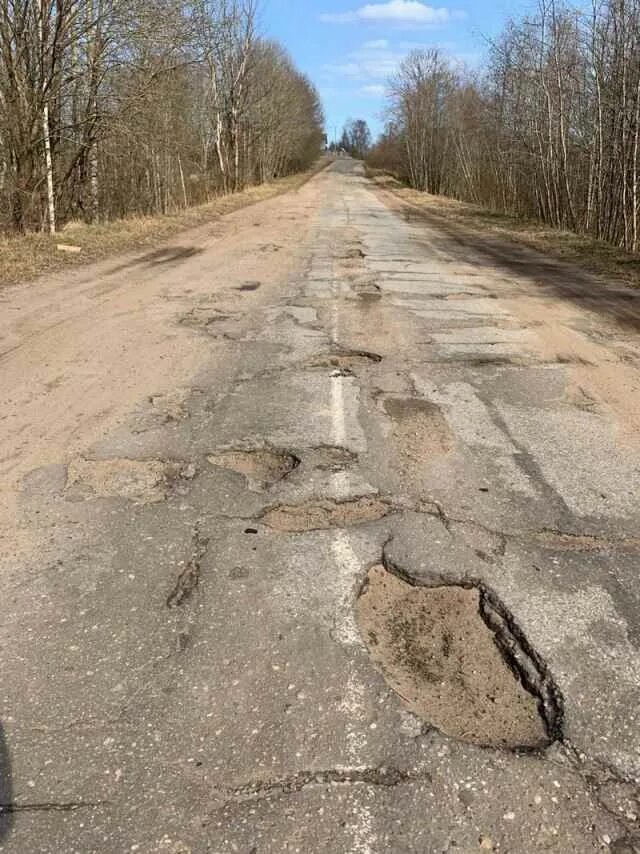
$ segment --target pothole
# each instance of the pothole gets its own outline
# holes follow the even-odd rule
[[[362,278],[352,282],[351,287],[354,294],[363,302],[378,302],[382,297],[381,288],[375,281],[369,278]]]
[[[65,494],[68,500],[79,501],[95,498],[124,498],[140,504],[155,503],[165,500],[173,488],[186,491],[186,482],[181,488],[178,483],[192,480],[197,473],[194,465],[180,462],[157,460],[135,460],[124,458],[101,460],[91,460],[77,457],[68,464]]]
[[[390,686],[404,701],[410,710],[448,736],[483,746],[511,749],[538,749],[548,746],[557,734],[553,731],[559,726],[559,715],[542,676],[498,619],[478,588],[457,586],[439,587],[415,587],[378,565],[371,569],[356,606],[357,623],[372,659],[382,672]],[[532,681],[541,685],[540,694],[533,693]]]
[[[341,471],[346,467],[354,464],[358,459],[358,455],[344,447],[327,445],[315,448],[310,455],[310,462],[317,470],[334,472]]]
[[[391,511],[391,505],[383,499],[373,496],[361,496],[356,498],[340,501],[330,499],[314,500],[295,505],[280,505],[266,511],[262,519],[263,523],[277,531],[294,533],[352,526],[381,519]]]
[[[149,396],[148,400],[152,407],[161,417],[163,423],[167,423],[178,422],[186,420],[190,417],[190,413],[186,407],[182,396],[158,394]]]
[[[366,258],[366,254],[363,250],[360,245],[352,245],[354,246],[347,247],[345,251],[344,258],[346,260],[356,260],[361,261]]]
[[[193,309],[181,318],[178,322],[182,325],[197,329],[206,330],[211,326],[219,322],[230,320],[233,316],[218,309],[209,307],[198,307]]]
[[[312,359],[310,363],[310,367],[329,367],[344,370],[376,364],[382,362],[382,357],[378,354],[366,351],[352,350],[339,350],[332,353],[320,355]]]
[[[251,491],[258,492],[264,491],[276,483],[282,480],[300,465],[300,459],[291,453],[269,448],[258,448],[256,449],[234,449],[224,450],[208,456],[207,460],[211,465],[233,471],[243,475],[246,479],[248,487]]]
[[[428,461],[430,457],[449,453],[454,445],[453,435],[439,407],[430,401],[418,398],[394,398],[384,400],[384,409],[393,422],[393,434],[401,452],[415,461]]]
[[[357,294],[359,300],[361,304],[365,306],[369,306],[382,300],[382,294],[378,291],[362,291]]]
[[[355,279],[351,286],[354,291],[359,292],[372,292],[381,293],[381,287],[374,279],[366,277]]]

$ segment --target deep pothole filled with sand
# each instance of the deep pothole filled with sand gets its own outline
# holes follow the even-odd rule
[[[494,622],[483,613],[482,592],[477,588],[456,586],[414,587],[379,564],[370,570],[357,603],[356,614],[359,628],[373,661],[390,685],[411,711],[446,735],[479,745],[513,750],[545,748],[553,741],[560,722],[558,699],[545,674],[538,673],[529,655],[515,648],[516,640],[499,636],[501,624],[498,616]],[[504,650],[509,647],[508,661]]]
[[[454,446],[454,438],[440,407],[430,401],[418,398],[405,398],[389,397],[384,402],[384,410],[392,421],[394,441],[402,455],[412,461],[427,461],[433,458],[450,452]]]
[[[292,505],[279,505],[267,510],[262,517],[262,522],[274,530],[282,532],[299,533],[309,531],[348,527],[379,520],[394,510],[389,502],[377,496],[366,495],[340,501],[333,499],[315,499]]]

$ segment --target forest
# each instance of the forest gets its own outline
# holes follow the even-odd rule
[[[163,214],[208,201],[213,197],[308,168],[321,151],[324,121],[319,97],[312,83],[298,71],[282,46],[261,36],[257,0],[6,0],[0,0],[0,232],[56,231],[69,221],[97,222],[132,215]]]
[[[472,73],[438,49],[412,51],[389,83],[385,131],[370,153],[370,165],[391,171],[415,189],[473,202],[496,211],[538,220],[557,228],[575,231],[633,252],[640,249],[640,0],[595,0],[590,8],[549,0],[541,0],[533,14],[509,22],[491,46],[486,65]]]

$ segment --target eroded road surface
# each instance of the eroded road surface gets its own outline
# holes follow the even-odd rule
[[[640,607],[640,294],[602,283],[531,252],[453,231],[380,193],[353,162],[344,159],[294,193],[245,209],[144,256],[131,256],[1,293],[2,453],[2,757],[0,851],[13,852],[265,853],[496,852],[637,852],[640,848]]]

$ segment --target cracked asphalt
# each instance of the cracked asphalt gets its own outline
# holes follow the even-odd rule
[[[298,852],[432,854],[640,851],[640,505],[640,294],[602,282],[527,250],[447,228],[368,183],[359,163],[341,159],[296,192],[254,206],[187,234],[158,252],[132,255],[1,292],[0,367],[2,374],[0,541],[3,599],[1,627],[0,852],[165,852],[169,854]],[[410,710],[360,633],[356,603],[373,566],[416,587],[475,589],[487,608],[473,631],[488,631],[514,673],[534,696],[547,726],[548,744],[524,751],[482,745],[482,736],[452,738]],[[464,646],[466,626],[462,612],[455,619],[456,644]],[[446,688],[441,689],[438,716],[446,721]]]

